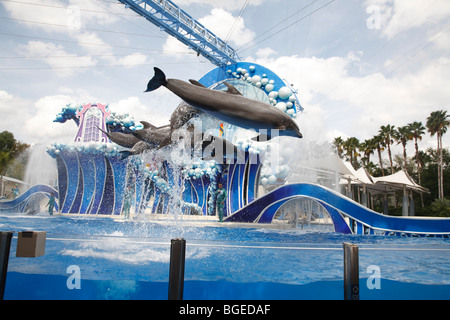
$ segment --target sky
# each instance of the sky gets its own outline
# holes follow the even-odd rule
[[[295,87],[304,110],[296,119],[303,134],[305,143],[331,141],[336,137],[356,137],[362,141],[376,135],[382,125],[390,124],[399,127],[415,121],[425,122],[432,111],[450,109],[450,1],[443,0],[176,0],[176,4],[235,49],[241,60],[266,66]],[[46,144],[73,140],[76,130],[75,122],[63,124],[51,122],[67,103],[76,104],[94,102],[108,103],[111,111],[131,114],[136,121],[143,120],[159,125],[168,124],[171,113],[179,103],[179,98],[164,88],[148,94],[143,93],[156,65],[169,77],[185,80],[200,78],[215,66],[163,32],[157,27],[116,1],[109,0],[0,0],[0,130],[10,130],[21,142]],[[425,134],[419,148],[436,147],[436,138]],[[444,135],[444,148],[450,146],[450,132]],[[414,145],[409,142],[408,155],[414,155]]]

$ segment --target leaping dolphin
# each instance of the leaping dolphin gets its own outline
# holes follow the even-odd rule
[[[280,110],[260,101],[249,99],[239,94],[235,88],[228,84],[228,93],[221,91],[208,89],[192,79],[190,83],[176,79],[166,79],[165,75],[160,69],[155,67],[154,69],[155,73],[154,77],[148,82],[146,92],[149,92],[157,89],[162,85],[164,86],[192,106],[223,121],[236,125],[243,128],[256,130],[261,129],[267,130],[267,134],[261,134],[253,140],[268,140],[272,138],[270,130],[275,129],[279,130],[279,135],[303,138],[297,125],[290,116]],[[237,92],[233,92],[232,88]]]

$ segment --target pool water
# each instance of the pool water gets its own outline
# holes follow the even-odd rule
[[[47,232],[46,255],[35,258],[15,258],[17,235],[13,238],[4,299],[167,299],[170,250],[170,239],[180,237],[186,238],[186,255],[184,299],[343,299],[343,241],[359,245],[360,277],[360,299],[450,299],[450,239],[426,238],[408,238],[366,235],[348,235],[317,231],[313,228],[281,229],[260,228],[251,226],[241,227],[226,224],[185,221],[123,221],[106,217],[3,214],[0,218],[0,231],[34,230]],[[379,274],[372,272],[374,265]]]

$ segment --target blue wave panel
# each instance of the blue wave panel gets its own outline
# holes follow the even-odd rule
[[[58,176],[58,184],[59,204],[61,209],[63,205],[64,204],[67,192],[68,186],[68,175],[66,165],[63,159],[58,155],[56,157]]]
[[[96,176],[94,163],[91,155],[85,154],[79,157],[80,164],[83,175],[84,185],[83,197],[80,208],[79,213],[83,214],[87,213],[90,205],[92,201],[94,194],[96,182],[95,181],[95,176]]]
[[[17,198],[10,201],[0,201],[0,210],[4,211],[13,212],[22,212],[31,196],[38,193],[44,194],[49,198],[52,192],[57,200],[58,198],[58,191],[51,187],[47,185],[35,185],[30,188],[23,193],[18,196]],[[55,210],[57,211],[58,206],[55,203]]]
[[[83,197],[84,185],[83,173],[80,165],[78,168],[79,172],[78,177],[78,185],[75,198],[72,204],[72,206],[70,210],[70,213],[79,213],[79,211],[81,203]]]
[[[77,153],[74,151],[67,151],[65,150],[60,153],[61,158],[65,162],[68,174],[68,180],[66,197],[63,205],[61,209],[61,213],[69,213],[77,193],[79,180],[79,169]]]
[[[114,202],[115,195],[114,180],[113,172],[111,164],[108,158],[105,157],[106,169],[105,183],[104,186],[102,198],[97,214],[102,214],[109,215],[113,214]]]
[[[169,212],[169,207],[170,197],[166,195],[162,199],[163,203],[162,201],[162,213],[166,214],[169,213],[169,214],[172,213],[173,215],[173,212]]]
[[[247,203],[249,203],[253,201],[256,197],[256,195],[259,183],[259,179],[260,169],[261,165],[259,160],[259,156],[255,154],[250,154],[248,160],[248,166],[247,187],[248,192],[247,195]]]
[[[281,201],[285,201],[300,196],[304,196],[316,200],[328,209],[332,208],[340,212],[329,211],[336,230],[340,232],[344,232],[348,231],[335,214],[341,212],[344,215],[357,222],[356,228],[355,232],[363,233],[363,226],[378,230],[400,233],[419,234],[430,234],[435,235],[450,234],[450,218],[404,217],[399,217],[382,215],[363,206],[339,193],[327,188],[318,185],[303,183],[282,186],[259,198],[236,212],[232,215],[225,219],[225,221],[256,222],[259,216],[265,212],[273,212],[272,207]],[[265,217],[260,223],[267,223],[269,217]],[[339,224],[338,228],[335,224]]]
[[[162,196],[161,192],[159,188],[155,188],[155,192],[154,201],[151,213],[154,214],[158,212],[158,208],[159,204],[160,201]]]
[[[332,207],[322,201],[318,201],[327,211],[329,213],[332,220],[335,228],[335,232],[347,234],[351,234],[352,232],[348,225],[342,216],[339,212],[339,211]]]
[[[206,193],[205,186],[203,178],[201,179],[192,179],[191,182],[192,185],[195,190],[195,195],[196,193],[197,199],[196,204],[202,208],[202,212],[203,210],[204,209],[206,201]]]
[[[135,168],[135,195],[135,201],[134,203],[135,207],[135,211],[138,212],[144,192],[145,188],[145,178],[137,168]]]
[[[178,174],[178,176],[176,179],[174,172],[174,170],[178,170],[172,166],[173,165],[166,161],[164,161],[164,165],[166,170],[168,186],[172,189],[175,185],[179,185],[181,182],[181,174]]]
[[[202,206],[202,211],[204,215],[208,215],[208,200],[211,181],[210,177],[206,176],[205,175],[202,179],[203,185],[203,192],[202,196],[203,198],[201,208]],[[226,203],[225,206],[224,212],[226,213]],[[224,182],[224,187],[226,190],[226,185]]]
[[[185,180],[185,186],[183,194],[183,201],[189,203],[197,203],[197,197],[196,197],[194,188],[191,182],[191,180]]]
[[[92,157],[95,169],[95,182],[94,197],[91,204],[89,211],[90,214],[97,214],[102,198],[105,185],[106,170],[105,157],[99,154],[93,154]]]
[[[228,187],[227,193],[228,197],[228,206],[226,206],[230,209],[226,211],[230,214],[240,210],[242,206],[242,178],[244,174],[243,170],[245,169],[245,165],[239,164],[230,164],[229,168],[228,179],[227,187]]]
[[[126,184],[126,171],[128,160],[123,160],[119,157],[108,157],[109,160],[112,167],[114,179],[115,198],[114,201],[114,209],[113,214],[120,215],[122,210],[124,197],[124,193]]]

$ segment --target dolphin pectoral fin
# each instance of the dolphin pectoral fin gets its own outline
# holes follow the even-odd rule
[[[190,79],[189,78],[189,82],[194,85],[204,88],[208,88],[196,80]]]
[[[228,90],[225,92],[232,94],[238,95],[242,95],[241,92],[240,92],[232,85],[226,82],[223,83],[227,86]]]
[[[153,91],[157,89],[162,85],[166,85],[167,83],[167,81],[164,73],[163,72],[163,71],[156,67],[154,67],[155,74],[153,78],[149,81],[147,85],[147,89],[143,92],[148,92]]]

